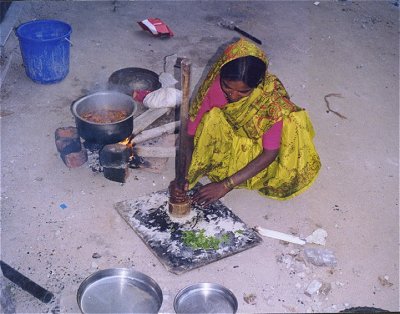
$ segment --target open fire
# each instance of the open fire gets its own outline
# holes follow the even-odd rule
[[[82,144],[76,127],[57,128],[55,135],[56,146],[59,153],[66,166],[70,168],[74,168],[79,167],[88,162],[89,167],[95,172],[102,172],[107,179],[118,182],[124,183],[129,175],[129,169],[135,168],[139,168],[141,164],[145,163],[144,159],[134,153],[133,134],[125,139],[117,143],[107,145],[86,141]]]
[[[130,168],[149,168],[151,164],[140,157],[158,157],[162,158],[175,157],[176,149],[174,144],[168,147],[158,146],[152,146],[148,141],[166,134],[171,134],[178,130],[180,125],[179,121],[170,122],[150,129],[145,129],[163,115],[172,111],[170,107],[146,110],[133,120],[133,115],[138,105],[130,96],[114,91],[105,91],[91,94],[83,97],[72,103],[71,110],[75,118],[76,127],[66,127],[58,128],[55,133],[55,138],[57,149],[66,166],[70,168],[75,168],[87,163],[93,172],[102,172],[107,179],[124,183],[128,177]],[[95,123],[99,120],[103,121],[111,119],[113,122],[116,115],[126,111],[130,114],[125,119],[111,123]],[[81,117],[89,113],[96,122],[87,121]],[[103,116],[104,110],[111,112]]]

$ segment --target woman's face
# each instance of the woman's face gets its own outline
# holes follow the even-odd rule
[[[250,95],[254,88],[250,88],[247,84],[242,81],[235,81],[223,79],[221,79],[221,87],[229,103],[235,102],[240,100],[242,98]]]

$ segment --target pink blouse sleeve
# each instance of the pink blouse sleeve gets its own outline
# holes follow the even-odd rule
[[[198,126],[204,114],[210,110],[214,107],[222,107],[228,103],[223,92],[220,85],[220,79],[219,74],[215,79],[213,83],[210,87],[201,105],[196,117],[194,121],[188,120],[187,130],[188,134],[194,136],[196,132]]]
[[[198,112],[196,117],[194,121],[193,122],[190,118],[187,125],[187,131],[189,135],[194,136],[196,132],[197,127],[199,124],[204,114],[211,109],[210,98],[209,100],[210,97],[209,92],[205,97]]]
[[[270,129],[265,132],[262,138],[262,142],[264,150],[265,149],[272,150],[279,149],[280,145],[281,136],[283,124],[283,120],[279,120],[281,121],[276,122]]]

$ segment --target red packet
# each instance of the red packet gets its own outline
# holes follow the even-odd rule
[[[149,18],[137,23],[140,25],[143,30],[147,30],[155,36],[160,37],[162,36],[167,37],[171,37],[174,35],[170,28],[160,19],[158,18]]]
[[[144,98],[152,91],[148,90],[137,90],[135,91],[134,91],[132,95],[133,99],[141,103],[143,103]]]

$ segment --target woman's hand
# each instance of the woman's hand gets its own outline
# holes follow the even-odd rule
[[[230,191],[236,186],[244,182],[258,173],[270,165],[276,158],[279,152],[279,149],[273,150],[268,150],[264,149],[260,155],[253,160],[246,166],[240,170],[236,173],[220,182],[212,183],[206,185],[201,187],[192,197],[192,201],[200,205],[204,205],[205,206],[221,198]]]
[[[192,197],[193,202],[203,206],[206,206],[216,201],[228,193],[231,189],[227,187],[224,183],[224,181],[219,182],[211,183],[210,183],[201,187]]]
[[[182,203],[187,201],[188,200],[187,195],[188,188],[189,186],[188,181],[185,181],[179,184],[176,180],[172,180],[174,181],[171,181],[169,187],[170,201],[173,203]]]

